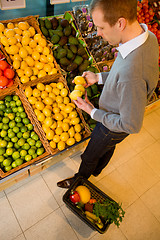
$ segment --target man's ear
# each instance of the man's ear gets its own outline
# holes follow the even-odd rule
[[[119,18],[117,24],[119,25],[117,25],[120,31],[123,31],[125,29],[127,22],[127,20],[126,19],[122,17],[123,18]]]

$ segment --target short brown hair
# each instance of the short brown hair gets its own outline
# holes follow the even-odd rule
[[[137,16],[137,0],[92,0],[91,4],[90,5],[90,9],[91,15],[95,8],[99,8],[103,11],[104,15],[104,21],[109,23],[111,25],[109,26],[114,26],[118,20],[118,19],[122,17],[126,19],[131,23],[136,20]]]

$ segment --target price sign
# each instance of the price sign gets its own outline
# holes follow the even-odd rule
[[[51,5],[55,4],[68,3],[70,3],[70,0],[50,0],[50,4],[53,4]]]
[[[24,8],[26,7],[26,3],[25,0],[2,0],[0,1],[1,3],[1,10],[5,10],[14,9]]]

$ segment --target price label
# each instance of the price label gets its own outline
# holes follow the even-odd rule
[[[24,0],[2,0],[0,1],[1,3],[1,10],[17,9],[21,8],[25,8],[26,6],[26,1]]]
[[[70,0],[50,0],[50,4],[53,4],[51,5],[56,4],[69,3],[70,3]]]

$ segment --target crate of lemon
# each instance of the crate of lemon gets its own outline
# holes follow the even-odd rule
[[[2,49],[5,54],[9,56],[10,60],[10,64],[12,64],[18,75],[20,80],[19,84],[24,84],[37,79],[38,78],[48,77],[60,71],[45,37],[42,34],[39,28],[37,21],[35,17],[29,16],[30,17],[1,21],[0,24],[0,41],[2,45]]]
[[[40,124],[38,129],[41,129],[42,133],[45,133],[45,138],[49,143],[49,150],[51,154],[55,154],[59,151],[61,151],[70,147],[77,143],[86,138],[90,135],[90,131],[85,123],[81,113],[76,107],[74,103],[70,101],[69,95],[69,91],[66,83],[62,77],[53,81],[55,82],[40,82],[33,86],[33,85],[25,87],[23,89],[26,96],[33,109],[33,113],[38,121],[37,124]]]
[[[29,111],[28,103],[26,102],[24,97],[18,89],[8,93],[0,96],[0,177],[3,178],[29,165],[38,160],[48,156],[47,147],[44,142],[41,135],[38,130],[34,121],[31,117]]]

